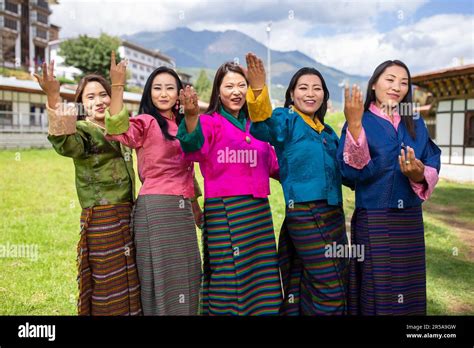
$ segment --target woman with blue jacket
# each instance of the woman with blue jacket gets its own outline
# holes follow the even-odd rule
[[[338,143],[338,135],[324,121],[329,93],[323,77],[315,68],[302,68],[292,78],[286,93],[285,107],[272,110],[267,87],[256,89],[252,85],[248,95],[249,114],[252,120],[251,133],[256,138],[268,142],[275,147],[280,168],[280,180],[283,187],[286,205],[286,217],[280,234],[279,249],[279,259],[285,298],[280,313],[284,315],[338,315],[346,313],[346,292],[348,269],[348,259],[327,252],[333,244],[345,246],[347,242],[344,213],[342,207],[341,177],[336,158]],[[262,61],[250,53],[247,57],[248,74],[265,75]]]

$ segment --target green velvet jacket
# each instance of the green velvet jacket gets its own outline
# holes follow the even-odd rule
[[[72,158],[75,166],[75,178],[77,194],[82,208],[88,208],[94,206],[133,202],[135,186],[135,177],[131,150],[115,141],[107,141],[104,135],[105,130],[87,121],[76,121],[76,133],[68,135],[48,135],[48,139],[58,154]]]

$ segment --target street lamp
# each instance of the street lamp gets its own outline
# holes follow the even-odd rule
[[[267,67],[268,75],[267,73],[268,79],[268,83],[267,83],[269,95],[271,101],[271,57],[270,42],[270,38],[271,32],[272,22],[269,22],[267,25],[266,29],[267,35]]]

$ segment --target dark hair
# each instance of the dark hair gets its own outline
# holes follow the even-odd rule
[[[168,133],[168,124],[165,118],[161,114],[159,110],[153,103],[151,95],[152,91],[152,87],[153,81],[156,76],[160,74],[165,73],[172,75],[176,81],[178,95],[180,90],[184,88],[182,83],[177,73],[173,69],[163,66],[161,66],[153,71],[148,78],[145,85],[142,96],[139,108],[139,114],[146,114],[150,115],[154,117],[158,123],[164,136],[168,140],[173,140],[176,138]],[[172,109],[177,125],[179,125],[184,115],[180,113],[179,102],[179,98],[174,106],[178,106],[178,108],[174,107]]]
[[[403,68],[406,70],[408,77],[408,89],[407,93],[400,103],[408,103],[412,104],[413,100],[412,98],[411,77],[408,67],[401,61],[397,60],[388,60],[377,66],[368,82],[366,98],[364,106],[364,110],[368,112],[371,103],[376,101],[376,97],[375,92],[372,88],[384,71],[389,67],[394,66],[398,66]],[[411,106],[407,108],[402,108],[400,114],[402,121],[411,137],[414,139],[416,138],[415,125],[413,118],[413,111]]]
[[[241,66],[233,62],[226,62],[220,66],[216,72],[214,80],[211,94],[210,101],[206,114],[211,115],[216,112],[218,113],[221,106],[223,106],[219,97],[220,89],[223,79],[227,73],[232,72],[237,73],[243,76],[248,86],[248,81],[243,70]],[[246,117],[248,117],[248,112],[247,103],[245,102],[241,110],[245,111],[244,112]]]
[[[315,112],[314,116],[318,118],[321,123],[324,123],[324,117],[326,113],[327,109],[327,105],[329,98],[329,91],[322,75],[319,71],[314,68],[308,67],[303,67],[295,73],[291,79],[285,95],[285,102],[284,107],[287,108],[294,104],[294,103],[291,97],[291,92],[293,92],[300,77],[304,75],[315,75],[319,77],[321,81],[324,94],[323,102],[319,109]]]
[[[89,82],[97,82],[101,84],[110,98],[111,94],[111,86],[109,82],[102,76],[97,74],[88,74],[81,78],[78,84],[75,95],[74,99],[75,103],[81,105],[80,109],[78,113],[78,120],[85,119],[86,115],[84,113],[85,108],[83,107],[82,98],[84,90],[86,86]]]

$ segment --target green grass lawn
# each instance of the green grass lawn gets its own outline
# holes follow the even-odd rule
[[[74,187],[74,170],[72,160],[58,155],[52,150],[0,151],[0,209],[2,216],[0,227],[0,246],[14,245],[35,246],[39,249],[37,261],[31,258],[7,257],[0,258],[0,315],[76,315],[77,284],[76,279],[76,246],[79,239],[79,226],[80,208]],[[474,265],[472,245],[472,232],[474,204],[474,185],[458,184],[441,180],[432,198],[425,206],[425,222],[428,298],[428,313],[432,315],[447,314],[474,314]],[[284,201],[280,184],[272,180],[270,201],[277,235],[284,218]],[[346,219],[350,219],[354,206],[354,193],[344,187],[344,200]],[[327,121],[338,130],[343,122],[342,114],[328,116]],[[202,176],[197,176],[202,185]]]

